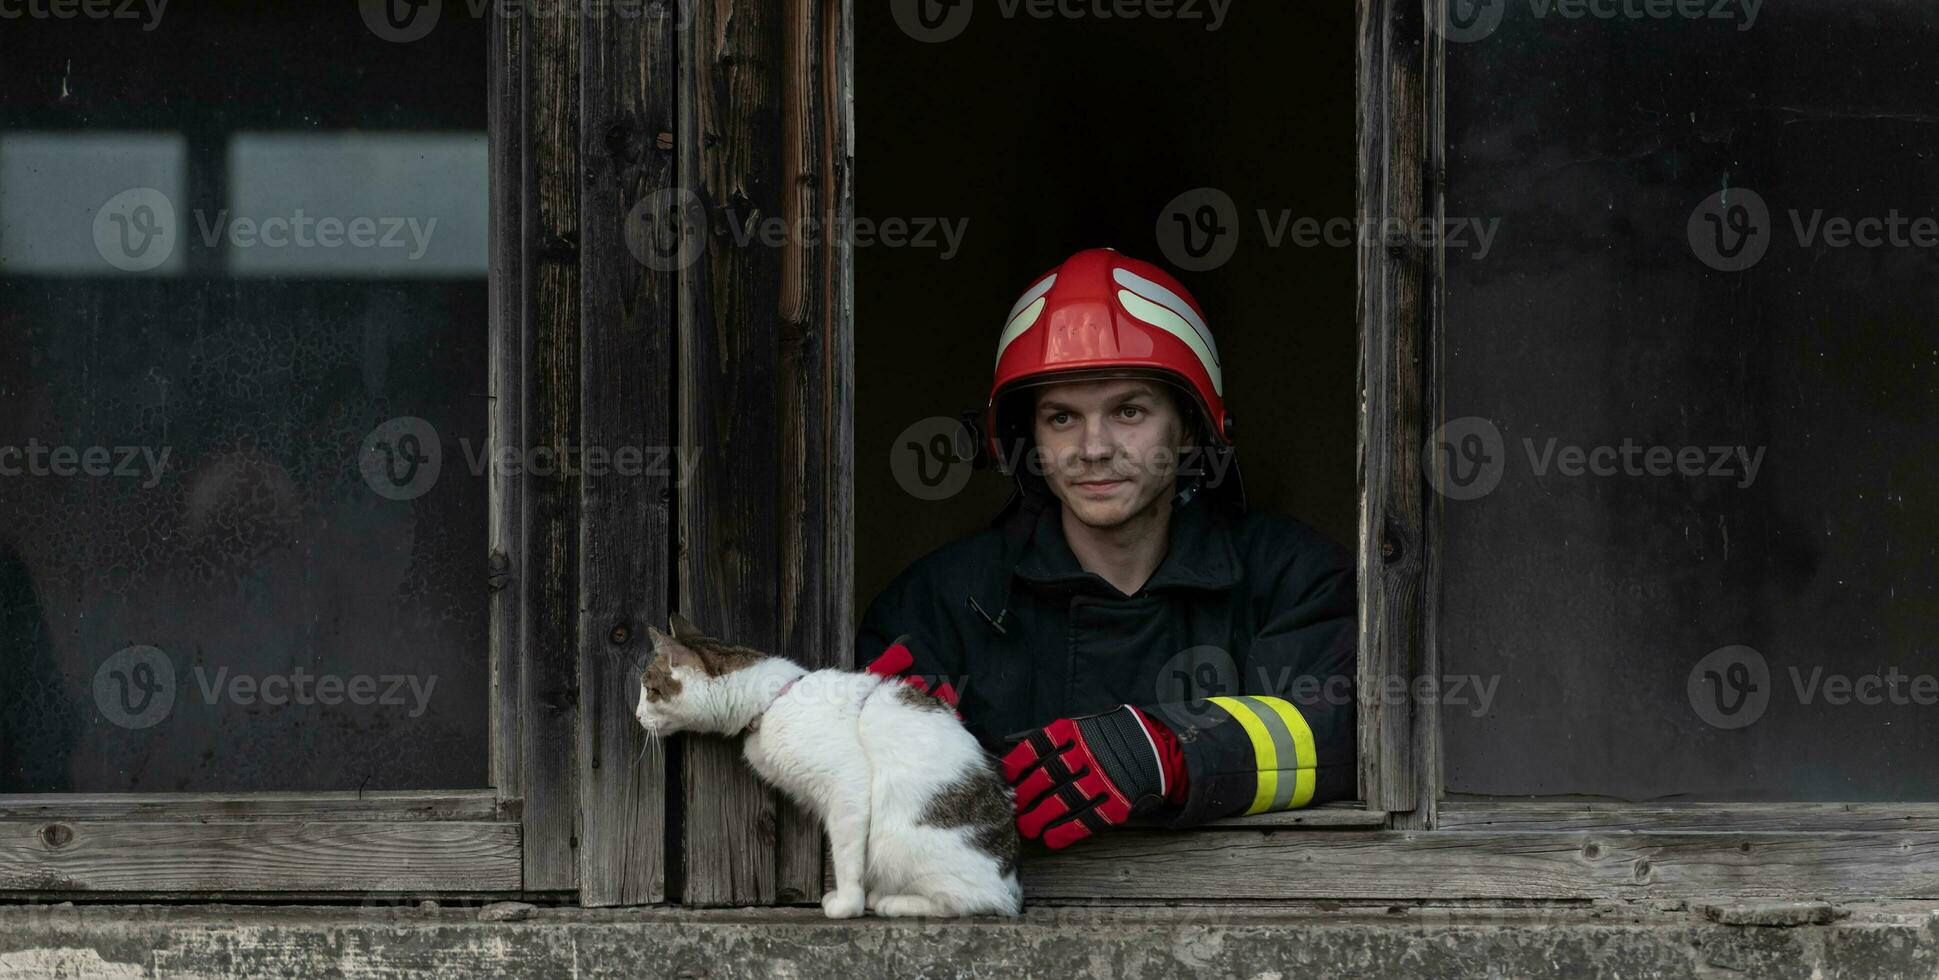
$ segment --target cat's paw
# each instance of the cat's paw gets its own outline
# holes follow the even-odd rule
[[[822,906],[826,917],[833,919],[841,919],[859,917],[864,913],[865,895],[861,889],[838,889],[827,893],[822,900]]]

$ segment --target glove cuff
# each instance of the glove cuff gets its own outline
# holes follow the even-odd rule
[[[1163,805],[1167,789],[1161,749],[1140,712],[1127,704],[1117,710],[1074,720],[1080,734],[1107,780],[1121,791],[1132,806],[1133,813],[1143,814]]]

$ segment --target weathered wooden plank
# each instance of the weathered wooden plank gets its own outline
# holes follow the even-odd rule
[[[526,193],[523,160],[528,142],[525,130],[525,84],[522,21],[514,16],[490,17],[490,51],[488,64],[490,161],[489,390],[491,397],[488,459],[525,446],[524,413],[529,394],[528,357],[531,349],[525,311],[528,283],[523,251],[523,210]],[[491,718],[491,779],[500,797],[511,799],[520,796],[520,684],[524,613],[531,576],[522,536],[525,525],[524,475],[509,468],[493,468],[490,477],[488,527],[490,610]]]
[[[699,463],[679,499],[679,608],[702,629],[760,649],[780,650],[782,641],[781,539],[798,526],[788,512],[806,502],[779,500],[781,455],[781,250],[735,237],[782,213],[784,173],[779,86],[782,38],[778,4],[720,0],[692,5],[681,39],[678,149],[683,188],[696,195],[707,222],[703,244],[681,270],[679,442],[697,452]],[[770,904],[776,899],[776,798],[747,769],[731,739],[682,738],[684,902],[694,905]]]
[[[1342,802],[1297,810],[1223,818],[1179,833],[1224,830],[1256,831],[1263,829],[1292,828],[1328,829],[1379,829],[1387,826],[1389,815],[1383,812],[1370,810],[1358,802]],[[1135,820],[1129,825],[1140,829],[1159,830],[1167,829],[1142,820]]]
[[[1205,825],[1205,829],[1218,830],[1255,830],[1265,828],[1286,828],[1329,829],[1348,828],[1371,829],[1383,828],[1387,825],[1390,815],[1382,811],[1367,809],[1363,804],[1343,803],[1298,810],[1230,817]]]
[[[1392,679],[1405,680],[1430,667],[1422,661],[1423,485],[1420,456],[1422,445],[1422,247],[1369,241],[1360,252],[1360,367],[1363,387],[1360,426],[1360,684],[1363,691],[1384,691]],[[1365,220],[1403,219],[1412,225],[1422,214],[1423,141],[1421,4],[1389,0],[1359,0],[1358,206]],[[1383,696],[1362,698],[1360,736],[1362,794],[1369,808],[1390,811],[1400,823],[1426,820],[1434,794],[1419,792],[1421,736],[1433,732],[1432,705],[1412,705]]]
[[[1509,834],[1452,831],[1341,833],[1225,832],[1170,834],[1125,830],[1062,852],[1026,851],[1022,872],[1025,895],[1032,900],[1107,896],[1127,898],[1325,899],[1422,900],[1476,898],[1559,899],[1645,899],[1725,896],[1779,898],[1807,895],[1825,899],[1939,898],[1939,833],[1811,834],[1750,833],[1644,834],[1603,833]]]
[[[633,716],[641,670],[651,652],[645,627],[667,622],[673,475],[666,466],[642,464],[664,458],[673,441],[673,337],[677,304],[676,282],[668,270],[651,268],[632,254],[642,241],[628,242],[630,214],[673,186],[673,154],[659,137],[675,129],[673,17],[625,16],[602,4],[583,15],[582,238],[581,426],[584,468],[580,533],[580,802],[579,881],[583,906],[650,904],[665,898],[666,767],[662,743],[645,738]]]
[[[463,792],[442,791],[202,793],[134,794],[45,794],[0,796],[0,820],[162,820],[185,821],[287,820],[362,821],[421,820],[489,821],[510,818],[517,801],[501,801],[493,789]]]
[[[853,422],[853,320],[848,315],[851,249],[837,247],[825,231],[816,237],[795,236],[781,249],[779,319],[782,333],[780,410],[782,458],[777,499],[789,502],[781,517],[781,650],[813,667],[846,666],[851,654]],[[852,48],[843,0],[786,0],[783,18],[783,152],[781,217],[800,227],[847,227],[852,201],[847,74],[852,68]],[[782,796],[778,801],[776,840],[776,901],[785,904],[812,901],[820,897],[823,845],[820,821]]]
[[[1723,803],[1645,804],[1530,802],[1441,802],[1438,829],[1502,833],[1537,832],[1625,831],[1658,833],[1681,832],[1939,832],[1939,803]]]
[[[0,891],[71,892],[140,892],[285,891],[355,893],[412,888],[458,891],[516,891],[521,880],[520,827],[510,822],[398,821],[375,822],[164,822],[14,821],[0,821]]]
[[[528,586],[521,686],[521,745],[526,887],[537,891],[576,888],[578,669],[578,478],[569,467],[528,467],[525,565],[534,576]],[[525,164],[531,191],[526,198],[524,256],[533,277],[530,317],[532,390],[525,424],[527,452],[543,447],[556,460],[579,443],[579,278],[576,249],[579,215],[579,31],[576,17],[528,17],[521,6],[530,85],[527,121],[530,144]]]

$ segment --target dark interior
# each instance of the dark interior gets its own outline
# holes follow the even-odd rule
[[[1356,256],[1353,247],[1274,245],[1261,221],[1347,218],[1354,214],[1355,36],[1352,4],[1238,4],[1216,28],[1206,19],[1038,19],[982,3],[960,37],[924,44],[899,28],[888,3],[857,4],[857,212],[862,218],[968,221],[958,249],[892,247],[857,248],[857,614],[907,563],[986,524],[1009,493],[1006,481],[992,471],[978,472],[959,493],[932,501],[903,490],[890,466],[912,424],[982,407],[1004,314],[1034,279],[1080,249],[1106,245],[1175,270],[1205,308],[1219,345],[1252,507],[1294,514],[1345,544],[1355,535]],[[1158,242],[1159,217],[1182,195],[1200,188],[1222,189],[1237,207],[1235,251],[1224,265],[1196,273],[1180,269]]]

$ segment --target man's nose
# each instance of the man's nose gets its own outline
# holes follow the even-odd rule
[[[1091,418],[1086,421],[1080,448],[1081,457],[1087,460],[1108,460],[1116,454],[1117,445],[1109,427],[1103,419]]]

